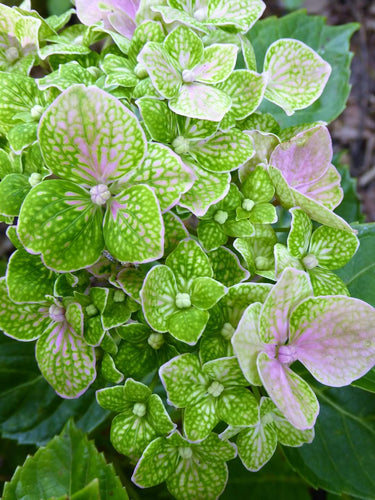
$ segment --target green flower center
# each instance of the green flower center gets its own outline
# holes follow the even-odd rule
[[[148,75],[147,68],[146,70],[145,66],[140,63],[139,63],[135,66],[134,71],[135,75],[140,79],[143,79],[147,77]]]
[[[242,208],[247,211],[251,211],[255,204],[256,203],[252,200],[247,198],[245,198],[242,203]]]
[[[120,290],[115,290],[113,298],[114,302],[119,303],[124,302],[126,297],[126,295]]]
[[[185,154],[189,152],[190,144],[189,140],[182,136],[177,136],[172,143],[172,146],[175,152],[180,155]]]
[[[133,414],[139,417],[143,417],[146,413],[146,405],[143,403],[136,403],[133,408]]]
[[[176,295],[175,302],[176,306],[181,309],[190,307],[191,305],[190,295],[186,293],[179,293]]]
[[[235,330],[232,325],[228,322],[226,322],[223,326],[221,330],[221,334],[226,340],[230,340],[231,339],[233,335]]]
[[[31,110],[30,112],[31,116],[34,120],[39,120],[41,116],[43,113],[44,109],[43,107],[39,105],[35,105]]]
[[[217,381],[213,381],[211,385],[208,387],[207,392],[213,396],[214,397],[218,397],[223,392],[224,388],[224,386],[220,383]]]
[[[259,256],[255,258],[255,265],[257,269],[262,270],[266,270],[268,266],[268,259],[265,257]]]
[[[182,72],[182,79],[184,83],[191,83],[195,81],[196,76],[193,70],[185,69]]]
[[[65,319],[65,309],[62,307],[55,304],[52,304],[49,309],[49,317],[55,322],[63,322]]]
[[[189,447],[179,447],[178,450],[180,457],[184,459],[189,459],[192,457],[193,453],[192,449]]]
[[[98,309],[92,303],[85,308],[86,314],[90,317],[94,316],[98,313]]]
[[[228,214],[227,212],[222,210],[218,210],[213,217],[216,222],[220,224],[224,224],[227,220],[228,218]]]
[[[305,268],[308,269],[313,269],[318,266],[319,263],[317,257],[313,254],[307,254],[302,260],[302,262]]]
[[[19,59],[19,53],[17,48],[15,47],[9,47],[5,52],[5,56],[6,60],[10,63],[12,63]]]
[[[111,196],[111,194],[109,190],[107,185],[103,184],[99,184],[95,186],[94,186],[90,189],[90,193],[92,202],[100,206],[105,205],[105,204]]]
[[[42,175],[40,173],[36,172],[35,172],[31,174],[28,180],[29,183],[31,187],[33,187],[40,183],[42,179]]]
[[[164,338],[163,334],[159,333],[154,333],[149,336],[147,341],[150,346],[155,350],[157,350],[161,348],[165,341],[164,342]]]

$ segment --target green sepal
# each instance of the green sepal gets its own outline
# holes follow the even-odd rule
[[[179,217],[172,212],[167,212],[163,214],[164,231],[165,229],[164,240],[164,257],[168,256],[177,246],[179,242],[188,237],[189,233],[185,226]]]
[[[145,270],[142,268],[128,267],[120,271],[116,278],[116,281],[123,291],[133,299],[137,302],[141,302],[140,293],[141,289],[143,285],[146,274]]]
[[[211,309],[226,292],[226,287],[214,279],[207,277],[198,277],[193,280],[191,287],[191,302],[193,306],[199,309],[206,310]]]
[[[127,398],[125,397],[124,386],[122,385],[101,389],[96,391],[96,399],[99,405],[103,408],[112,412],[118,413],[130,408]]]
[[[107,298],[105,307],[102,313],[102,322],[104,330],[108,330],[111,328],[119,326],[127,322],[130,318],[132,310],[130,309],[127,296],[120,290],[110,289]]]
[[[72,61],[60,65],[58,69],[38,80],[37,83],[40,90],[45,90],[53,86],[61,91],[68,89],[71,86],[77,84],[82,84],[86,86],[89,86],[94,84],[96,80],[95,76],[86,68],[82,67],[77,61]]]
[[[9,174],[4,177],[0,184],[0,214],[8,216],[18,216],[20,208],[24,199],[31,188],[31,187],[26,176],[19,174]]]
[[[249,278],[249,272],[242,267],[236,254],[227,248],[225,247],[220,247],[207,253],[213,269],[213,278],[228,287],[244,281]]]
[[[153,140],[167,144],[172,143],[177,134],[177,125],[176,116],[169,108],[167,102],[148,97],[143,97],[135,101],[140,110],[147,129]]]
[[[207,251],[214,250],[223,245],[225,245],[229,237],[222,231],[221,226],[214,221],[205,221],[203,220],[199,222],[197,230],[198,237],[203,246]]]
[[[234,427],[248,425],[253,425],[257,422],[258,416],[258,406],[255,398],[248,388],[242,387],[231,387],[224,390],[219,397],[217,412],[219,419]]]
[[[34,187],[28,194],[21,208],[18,230],[21,241],[29,251],[42,254],[43,260],[47,267],[61,271],[72,271],[84,268],[94,263],[99,257],[104,246],[102,231],[102,213],[100,208],[92,203],[88,192],[71,182],[60,180],[48,180]]]
[[[312,230],[312,223],[310,219],[306,213],[302,210],[298,208],[294,208],[290,210],[292,217],[291,228],[288,237],[287,243],[288,249],[291,255],[299,259],[306,255],[309,247]]]
[[[343,295],[350,296],[349,291],[343,280],[339,277],[333,272],[327,269],[317,267],[308,271],[315,296],[326,295]]]
[[[12,255],[8,263],[7,274],[7,285],[10,299],[15,302],[19,303],[32,302],[41,302],[45,301],[47,295],[53,295],[56,275],[44,266],[39,256],[31,255],[22,249],[18,249]]]
[[[101,374],[105,380],[111,383],[118,384],[123,380],[124,376],[116,367],[115,363],[112,357],[107,353],[105,353],[102,360],[101,365]]]
[[[313,233],[311,238],[309,252],[315,255],[320,266],[327,269],[332,270],[340,268],[347,264],[354,255],[359,246],[359,241],[355,234],[325,226],[319,226]]]
[[[192,308],[179,310],[170,316],[167,322],[168,326],[168,330],[174,338],[190,345],[196,344],[200,337],[207,323],[210,314],[205,310],[202,310],[191,307]]]

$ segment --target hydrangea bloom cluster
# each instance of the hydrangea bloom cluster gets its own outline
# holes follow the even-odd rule
[[[132,481],[144,489],[164,482],[175,499],[216,499],[225,488],[228,472],[226,462],[238,454],[246,469],[257,471],[272,457],[278,441],[287,447],[312,442],[319,406],[318,399],[300,369],[301,364],[322,384],[339,388],[362,376],[375,365],[375,309],[354,297],[333,271],[347,264],[358,249],[358,239],[352,227],[333,211],[342,201],[340,177],[332,162],[332,145],[326,123],[307,123],[282,131],[272,116],[260,111],[266,100],[290,115],[311,105],[322,95],[332,69],[321,56],[301,41],[283,37],[270,45],[259,68],[247,34],[266,8],[261,0],[211,0],[194,2],[179,0],[76,0],[76,12],[81,23],[66,27],[72,12],[45,20],[26,6],[12,9],[1,4],[2,42],[0,46],[0,215],[9,226],[7,234],[16,249],[0,282],[0,328],[10,337],[25,342],[36,340],[36,358],[42,374],[61,398],[78,398],[96,381],[98,404],[117,414],[112,421],[111,440],[115,449],[136,463]],[[45,71],[38,79],[29,76],[33,66]],[[288,220],[288,240],[279,235]]]

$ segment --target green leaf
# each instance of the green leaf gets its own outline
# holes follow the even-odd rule
[[[375,393],[375,370],[373,367],[366,375],[359,379],[355,381],[353,381],[351,385],[373,393]]]
[[[20,303],[25,302],[41,302],[45,301],[46,295],[53,295],[54,287],[56,276],[53,272],[47,269],[43,264],[39,256],[31,255],[22,249],[14,251],[9,261],[7,272],[7,283],[10,300]]]
[[[375,401],[373,395],[355,388],[330,389],[320,386],[314,386],[320,401],[321,410],[315,428],[315,438],[311,445],[293,449],[287,448],[284,452],[292,466],[296,470],[309,482],[315,487],[323,488],[337,494],[346,494],[362,498],[374,498],[374,476],[372,472],[374,468],[375,424],[374,425]]]
[[[361,209],[361,203],[357,194],[357,181],[353,178],[350,175],[349,165],[343,164],[339,161],[341,160],[334,156],[334,163],[341,177],[341,186],[344,193],[344,197],[340,205],[335,210],[336,213],[350,223],[355,222],[360,223],[364,223],[364,216]]]
[[[27,196],[22,206],[19,221],[18,232],[22,242],[28,250],[34,253],[41,253],[46,266],[61,271],[74,271],[94,264],[99,257],[104,246],[102,231],[102,213],[100,208],[91,201],[89,193],[77,185],[67,181],[59,180],[48,180],[34,187]]]
[[[262,111],[271,113],[284,128],[292,125],[315,122],[321,120],[328,123],[334,120],[343,110],[350,91],[349,79],[350,73],[350,63],[352,55],[349,51],[349,43],[351,35],[359,28],[359,24],[353,23],[340,26],[326,26],[324,17],[306,15],[306,11],[299,11],[278,19],[274,17],[270,17],[257,23],[251,31],[250,36],[256,55],[259,70],[262,66],[265,54],[268,48],[272,43],[281,38],[293,38],[304,42],[324,58],[332,67],[331,76],[321,97],[308,109],[298,111],[291,117],[285,116],[284,112],[273,105],[267,103],[261,106]]]
[[[360,299],[364,300],[375,307],[375,289],[374,285],[375,275],[375,266],[373,252],[375,241],[375,223],[371,223],[360,225],[353,225],[354,228],[358,230],[358,237],[360,242],[360,246],[357,252],[349,263],[344,267],[335,272],[344,282],[348,288],[351,295]]]
[[[105,215],[103,232],[106,245],[110,253],[117,259],[124,262],[148,262],[160,258],[163,254],[163,223],[158,202],[152,189],[146,185],[141,184],[129,187],[112,199]]]
[[[87,486],[96,478],[99,482],[100,496],[105,499],[112,495],[121,500],[127,500],[128,496],[114,470],[113,466],[106,464],[104,457],[98,451],[93,443],[88,441],[87,436],[75,427],[74,423],[70,421],[66,425],[60,435],[55,437],[45,448],[39,449],[33,457],[28,457],[22,468],[18,469],[13,479],[5,485],[3,499],[7,500],[20,499],[29,496],[33,498],[45,498],[67,496],[73,495]]]
[[[3,215],[14,216],[18,216],[20,208],[24,199],[31,188],[27,178],[23,175],[14,173],[12,174],[6,175],[0,183],[0,213]]]
[[[101,424],[108,414],[96,404],[94,391],[90,389],[78,399],[70,400],[60,398],[40,374],[35,358],[35,344],[14,341],[3,335],[0,335],[1,352],[0,357],[0,430],[2,436],[25,444],[34,443],[40,446],[43,445],[59,433],[69,417],[74,417],[77,426],[86,432],[90,432]]]
[[[276,453],[268,464],[255,474],[250,473],[245,469],[239,459],[229,464],[229,475],[228,484],[226,489],[221,497],[222,500],[231,500],[234,498],[246,498],[251,490],[251,500],[273,500],[276,498],[279,500],[311,500],[311,496],[308,485],[298,474],[294,473],[284,458],[281,453]]]

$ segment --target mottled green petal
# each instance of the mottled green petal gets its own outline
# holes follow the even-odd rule
[[[191,302],[193,306],[203,310],[207,310],[213,307],[224,294],[225,294],[226,290],[225,286],[213,279],[208,277],[198,277],[193,280],[191,288]]]
[[[140,110],[145,125],[153,140],[166,144],[171,143],[177,135],[177,126],[175,114],[170,110],[166,101],[162,101],[158,99],[147,97],[143,97],[135,101]]]
[[[250,471],[255,472],[262,468],[272,457],[277,447],[277,435],[274,426],[271,424],[262,425],[260,421],[258,424],[252,427],[242,430],[237,437],[236,442],[239,456],[244,466]]]
[[[343,295],[350,296],[348,289],[343,280],[339,277],[333,272],[327,269],[317,267],[308,271],[315,296],[324,295]]]
[[[317,259],[320,266],[331,270],[340,268],[347,264],[354,255],[357,250],[359,245],[359,241],[355,234],[325,226],[321,226],[315,230],[312,236],[310,246],[309,253],[313,254]]]
[[[246,280],[249,278],[249,272],[242,267],[236,254],[225,247],[220,247],[207,253],[213,269],[213,277],[224,285],[229,287]]]
[[[197,34],[185,26],[180,25],[169,34],[164,41],[164,47],[171,57],[176,61],[177,61],[181,69],[190,69],[200,62],[202,58],[204,49],[203,43]]]
[[[168,330],[176,339],[193,346],[199,339],[207,323],[210,314],[205,310],[201,310],[191,307],[192,308],[179,310],[169,317],[167,322],[168,326]]]
[[[300,259],[305,256],[308,251],[311,236],[312,232],[312,223],[310,219],[306,213],[302,210],[298,208],[294,208],[290,210],[292,217],[291,228],[288,237],[287,243],[288,249],[291,255],[296,258]]]
[[[113,387],[106,388],[96,391],[96,398],[99,405],[103,408],[116,413],[121,412],[129,408],[129,403],[125,397],[124,392],[124,386],[115,386]]]
[[[192,441],[199,441],[205,439],[219,422],[220,418],[216,411],[217,399],[211,396],[208,396],[199,401],[195,404],[186,408],[184,414],[184,431],[188,439]]]
[[[275,268],[276,276],[279,277],[285,269],[289,267],[303,271],[305,270],[300,260],[292,256],[290,252],[284,245],[278,243],[274,246],[275,262]]]

